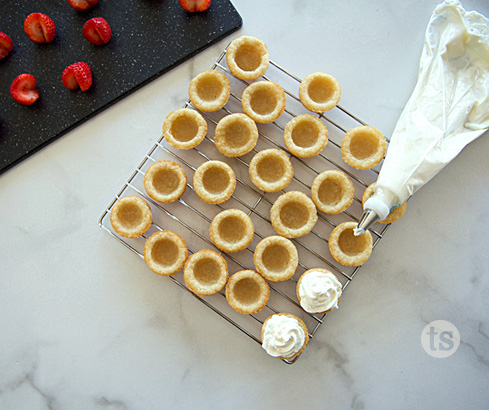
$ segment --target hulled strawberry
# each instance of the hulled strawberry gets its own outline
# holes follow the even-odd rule
[[[23,105],[31,105],[39,98],[39,94],[36,88],[37,83],[36,79],[33,75],[29,74],[22,74],[14,79],[10,87],[10,93],[14,100],[19,103]]]
[[[2,32],[0,32],[0,59],[4,58],[5,57],[12,51],[13,47],[13,43],[10,37],[6,34]]]
[[[74,9],[78,11],[81,11],[86,10],[92,7],[97,4],[99,0],[67,0],[68,4]]]
[[[66,88],[71,90],[75,90],[79,88],[83,91],[88,90],[92,84],[92,75],[91,70],[88,64],[83,62],[78,62],[73,64],[72,64],[65,68],[62,74],[62,80],[63,84]]]
[[[30,40],[37,43],[48,43],[54,40],[56,33],[56,28],[55,24],[51,18],[46,15],[42,13],[32,13],[27,16],[24,22],[24,30]]]
[[[100,45],[105,44],[109,42],[111,38],[111,29],[108,23],[105,19],[100,17],[96,17],[89,20],[84,24],[82,32],[84,37],[91,43],[96,45]]]
[[[204,11],[208,9],[211,3],[211,0],[179,0],[179,3],[182,8],[188,12],[200,12]]]

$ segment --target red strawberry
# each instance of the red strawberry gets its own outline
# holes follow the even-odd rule
[[[66,67],[62,74],[62,80],[63,84],[67,89],[74,90],[79,87],[82,91],[88,90],[92,84],[92,74],[89,65],[83,62],[77,62]]]
[[[109,42],[111,38],[111,29],[108,23],[105,19],[100,17],[96,17],[89,20],[84,24],[83,29],[83,34],[86,39],[91,43],[97,45],[101,45]]]
[[[188,12],[200,12],[204,11],[208,9],[211,3],[211,0],[179,0],[180,6],[185,10]]]
[[[10,37],[6,34],[2,32],[0,32],[0,59],[4,58],[5,57],[12,51],[13,47],[13,43]]]
[[[54,40],[56,33],[56,28],[55,24],[51,18],[46,15],[42,13],[32,13],[25,18],[24,25],[24,30],[31,41],[38,43],[48,43]]]
[[[21,74],[13,80],[10,89],[10,93],[15,101],[23,105],[31,105],[39,98],[39,94],[35,87],[37,83],[36,79],[33,75],[29,74]]]
[[[78,11],[82,11],[90,8],[97,4],[99,0],[67,0],[68,4],[74,9]]]

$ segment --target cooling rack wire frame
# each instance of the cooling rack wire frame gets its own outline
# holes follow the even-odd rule
[[[202,249],[214,249],[227,260],[230,274],[243,269],[255,269],[253,262],[253,252],[257,243],[265,237],[276,234],[271,225],[269,211],[275,199],[284,192],[299,190],[310,196],[311,183],[318,174],[328,169],[338,169],[346,173],[354,183],[355,193],[353,204],[344,212],[338,215],[326,215],[318,210],[318,221],[312,232],[302,238],[292,239],[299,253],[299,266],[293,278],[283,282],[269,282],[271,292],[269,301],[265,308],[253,315],[245,315],[235,312],[227,303],[224,290],[216,295],[203,298],[190,291],[184,283],[182,271],[168,278],[187,291],[209,308],[256,342],[261,345],[260,333],[262,324],[267,317],[274,313],[285,312],[294,314],[304,321],[309,331],[311,341],[325,319],[326,314],[309,314],[299,306],[296,295],[296,282],[305,270],[322,267],[330,270],[339,278],[343,292],[361,267],[345,267],[337,263],[329,254],[328,245],[329,234],[339,223],[347,221],[358,221],[362,213],[361,197],[365,188],[376,180],[379,167],[365,171],[358,171],[345,164],[341,157],[341,141],[347,130],[365,123],[339,105],[325,114],[316,114],[328,127],[329,140],[325,149],[316,157],[304,159],[293,156],[284,146],[283,135],[285,124],[298,114],[309,113],[302,105],[297,95],[301,80],[271,60],[270,66],[262,80],[277,82],[285,90],[287,102],[285,112],[276,122],[269,124],[257,124],[259,129],[259,140],[254,150],[242,157],[228,158],[218,152],[212,138],[215,127],[220,118],[235,112],[242,112],[240,95],[249,82],[236,79],[226,67],[225,49],[211,68],[225,74],[231,82],[231,97],[224,108],[215,113],[200,112],[208,122],[208,134],[198,147],[188,151],[180,151],[167,145],[162,136],[150,150],[101,216],[98,224],[114,238],[143,259],[144,241],[157,230],[169,229],[179,233],[187,243],[190,254]],[[234,169],[237,179],[236,189],[231,199],[221,205],[210,205],[203,202],[196,195],[191,183],[187,183],[187,189],[178,201],[168,204],[157,203],[146,194],[143,183],[144,174],[149,165],[163,159],[175,161],[185,169],[189,182],[198,165],[209,160],[218,160],[226,162]],[[294,178],[287,188],[277,193],[266,193],[257,189],[250,180],[248,170],[250,160],[260,149],[277,148],[287,151],[294,168]],[[228,254],[217,249],[209,238],[209,223],[221,210],[236,208],[243,210],[252,218],[255,228],[254,240],[246,249],[238,253]],[[151,228],[141,238],[129,239],[119,237],[113,230],[110,223],[110,210],[119,198],[130,195],[137,195],[145,199],[152,208],[153,220]],[[383,236],[388,226],[376,224],[371,231],[374,248]],[[188,100],[184,107],[197,110]],[[282,360],[288,364],[294,364],[298,357],[291,360]]]

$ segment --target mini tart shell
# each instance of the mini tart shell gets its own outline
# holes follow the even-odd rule
[[[281,86],[271,81],[259,81],[251,84],[243,91],[241,103],[242,103],[243,112],[256,122],[259,123],[270,123],[278,119],[285,109],[286,103],[285,93]]]
[[[186,189],[187,177],[182,167],[178,164],[176,162],[164,160],[153,163],[146,171],[144,177],[144,183],[145,189],[149,196],[157,202],[166,203],[172,202],[180,198]]]
[[[257,271],[266,279],[272,281],[282,281],[290,279],[294,274],[298,265],[298,253],[296,248],[290,240],[281,236],[276,235],[267,237],[261,240],[256,247],[253,256],[254,264]]]
[[[249,171],[250,179],[256,187],[266,192],[276,192],[281,190],[288,186],[294,176],[294,172],[292,164],[286,152],[278,149],[267,149],[261,151],[254,155],[249,165]]]
[[[193,186],[196,193],[201,200],[209,204],[219,204],[228,200],[232,195],[236,187],[236,177],[234,172],[228,164],[220,161],[207,161],[200,165],[196,170],[193,177]]]
[[[337,80],[331,75],[321,72],[317,72],[307,75],[301,82],[299,89],[299,96],[302,103],[308,110],[318,113],[328,111],[335,107],[339,103],[341,96],[341,88]]]
[[[240,251],[248,247],[252,241],[254,236],[254,226],[250,217],[245,213],[238,209],[229,209],[220,212],[211,222],[209,230],[210,238],[217,248],[225,252],[232,253]]]
[[[185,264],[183,274],[184,280],[187,286],[192,292],[201,296],[208,296],[213,295],[221,291],[227,283],[228,277],[228,267],[226,261],[221,255],[214,251],[205,249],[197,252],[189,256]]]
[[[148,267],[155,273],[162,276],[170,276],[176,273],[182,269],[188,256],[188,250],[185,241],[177,234],[171,231],[164,230],[155,233],[148,238],[144,247],[144,259]]]
[[[268,68],[269,64],[269,54],[266,46],[264,42],[256,37],[246,36],[242,36],[231,42],[226,51],[226,60],[228,67],[233,75],[240,79],[249,81],[254,80],[264,75]]]
[[[291,360],[295,358],[301,354],[304,350],[309,340],[309,332],[304,322],[298,317],[292,314],[288,313],[278,313],[268,317],[264,322],[262,326],[261,333],[261,339],[263,340],[267,321],[272,317],[275,315],[281,316],[285,316],[291,318],[296,319],[299,325],[303,330],[305,335],[305,338],[304,343],[302,347],[297,353],[292,356],[288,357],[284,357],[280,356],[276,358],[283,360]]]
[[[113,206],[110,213],[110,222],[115,232],[120,236],[127,238],[136,238],[144,234],[150,227],[152,223],[152,211],[146,201],[139,197],[135,196],[128,196],[118,200]]]
[[[395,222],[401,218],[404,214],[407,208],[407,202],[405,202],[390,212],[384,220],[376,222],[383,224],[389,224]],[[367,200],[374,194],[375,183],[373,183],[367,187],[364,192],[362,198],[362,205],[364,205]]]
[[[218,123],[215,130],[214,142],[219,152],[228,157],[236,157],[244,155],[250,152],[257,144],[259,134],[256,124],[251,118],[244,114],[240,113],[235,113],[223,117]]]
[[[195,147],[201,143],[205,137],[207,132],[207,124],[204,118],[195,110],[187,108],[182,108],[174,111],[167,115],[163,123],[163,135],[168,144],[175,148],[183,150],[187,150]]]
[[[328,131],[325,124],[318,118],[310,114],[302,114],[291,119],[287,124],[284,131],[284,142],[288,150],[295,156],[303,158],[309,158],[319,154],[326,146],[328,142]]]
[[[321,211],[328,214],[337,214],[346,210],[351,204],[354,198],[354,189],[353,184],[349,177],[343,172],[336,170],[329,170],[321,173],[315,178],[311,187],[311,197],[317,208]]]
[[[379,164],[382,160],[386,151],[387,146],[385,138],[379,130],[371,126],[361,126],[350,129],[345,135],[341,144],[341,151],[343,159],[347,164],[354,168],[362,170],[370,169]]]
[[[265,307],[269,299],[270,291],[267,281],[259,274],[252,270],[243,270],[237,272],[230,277],[226,286],[225,295],[228,302],[233,309],[240,313],[247,314],[252,314],[256,313]]]
[[[298,191],[290,191],[279,196],[272,206],[270,213],[272,226],[279,235],[289,238],[295,238],[303,236],[312,231],[317,221],[317,211],[315,206],[311,199],[303,193]]]
[[[359,266],[365,263],[370,257],[372,250],[372,237],[369,231],[367,231],[362,235],[358,236],[354,236],[353,231],[357,224],[356,222],[344,222],[336,227],[329,236],[328,246],[331,254],[336,261],[345,266]]]
[[[214,112],[224,107],[228,101],[230,96],[230,83],[228,78],[222,73],[215,70],[206,70],[194,77],[189,85],[189,96],[192,103],[196,108],[204,112]]]
[[[309,273],[315,271],[317,272],[328,273],[336,277],[332,272],[326,269],[322,268],[313,268],[304,272],[300,277],[296,285],[296,293],[299,304],[301,304],[301,300],[299,292],[299,288],[303,278],[304,277]],[[322,312],[308,312],[309,313],[317,315],[325,314],[331,312],[332,308]],[[339,304],[341,299],[341,295],[338,299],[338,306]],[[303,308],[303,310],[307,312],[308,311],[307,310]]]

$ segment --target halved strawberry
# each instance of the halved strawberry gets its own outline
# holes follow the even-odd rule
[[[0,59],[4,58],[5,57],[12,51],[13,47],[13,43],[10,37],[6,34],[2,32],[0,32]]]
[[[82,91],[88,90],[92,84],[92,74],[89,65],[83,62],[77,62],[66,67],[62,74],[62,80],[63,84],[67,89],[74,90],[79,87]]]
[[[67,0],[68,4],[74,9],[78,11],[82,11],[90,8],[97,4],[99,0]]]
[[[55,24],[51,18],[46,15],[42,13],[32,13],[27,16],[24,22],[24,30],[31,41],[38,43],[48,43],[54,40],[56,33],[56,28]]]
[[[204,11],[208,9],[211,3],[211,0],[179,0],[179,3],[182,8],[188,12],[200,12]]]
[[[36,79],[33,75],[29,74],[22,74],[14,79],[10,87],[10,93],[15,101],[23,105],[31,105],[39,98],[39,94],[35,87],[37,83]]]
[[[96,17],[89,20],[84,24],[82,32],[84,37],[91,43],[97,45],[101,45],[109,42],[111,38],[111,29],[108,23],[105,19],[100,17]]]

